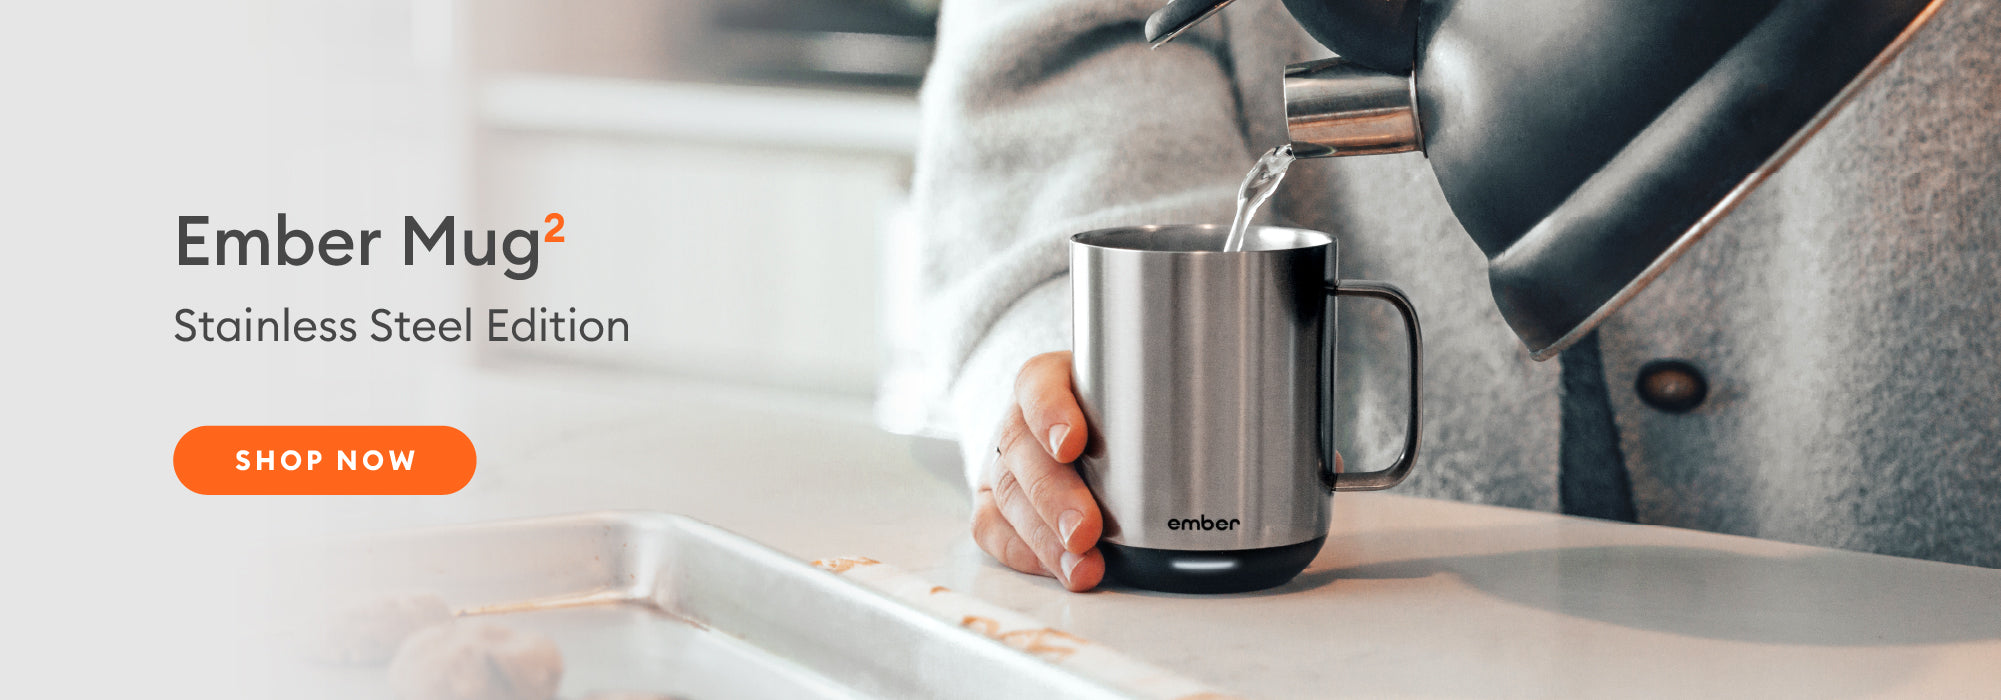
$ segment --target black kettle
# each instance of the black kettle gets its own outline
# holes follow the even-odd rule
[[[1501,312],[1537,360],[1552,358],[1633,297],[1799,147],[1936,12],[1937,0],[1283,0],[1292,17],[1338,57],[1289,66],[1284,77],[1288,135],[1300,157],[1423,151],[1457,219],[1489,258],[1489,282]],[[1146,39],[1157,46],[1226,6],[1230,0],[1173,0],[1146,22]]]

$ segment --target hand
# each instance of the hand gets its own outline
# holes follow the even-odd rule
[[[1104,578],[1104,560],[1095,546],[1102,533],[1102,518],[1094,498],[1071,463],[1083,453],[1089,430],[1071,386],[1071,352],[1041,354],[1025,362],[1016,380],[1014,406],[1002,420],[994,463],[987,469],[975,496],[972,524],[973,536],[981,548],[1006,566],[1027,573],[1052,576],[1073,592],[1094,588]]]

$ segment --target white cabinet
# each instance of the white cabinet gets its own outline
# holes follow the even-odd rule
[[[579,77],[497,75],[480,81],[475,98],[479,123],[474,172],[476,221],[460,221],[460,229],[538,225],[551,211],[564,215],[564,243],[544,244],[538,274],[523,282],[482,274],[474,291],[477,307],[546,307],[562,312],[630,320],[630,343],[486,343],[485,357],[563,361],[655,371],[699,379],[865,396],[873,392],[882,358],[879,306],[882,269],[879,230],[905,196],[917,121],[914,97],[795,88],[754,88]]]

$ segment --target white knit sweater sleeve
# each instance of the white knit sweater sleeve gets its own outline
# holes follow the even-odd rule
[[[1284,63],[1296,50],[1295,32],[1275,0],[1244,0],[1168,46],[1150,50],[1142,38],[1143,21],[1160,0],[948,0],[941,13],[937,55],[921,96],[923,124],[913,178],[913,224],[921,241],[919,280],[922,365],[936,396],[933,420],[959,438],[970,478],[989,460],[996,424],[1010,405],[1014,374],[1027,357],[1070,347],[1067,237],[1078,232],[1116,225],[1227,221],[1237,185],[1257,152],[1284,139],[1279,80]]]

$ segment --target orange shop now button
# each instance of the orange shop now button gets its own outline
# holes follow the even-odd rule
[[[462,432],[449,426],[202,426],[186,432],[175,447],[174,466],[179,480],[193,492],[210,495],[439,495],[457,492],[471,480],[476,464],[475,448]]]

